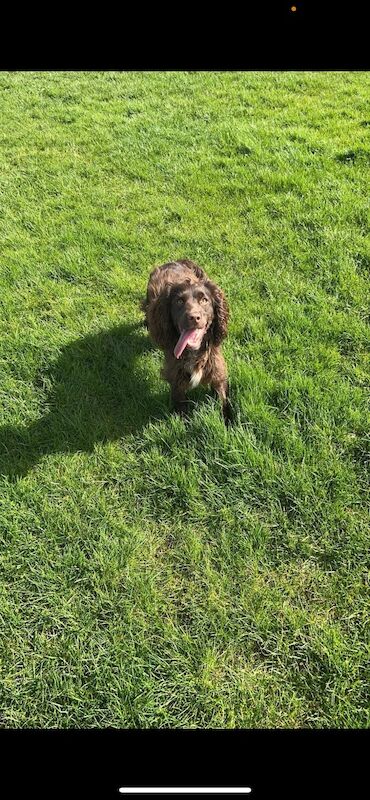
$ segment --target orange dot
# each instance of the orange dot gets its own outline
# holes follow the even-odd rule
[[[290,10],[293,12],[297,11],[296,10],[296,6],[293,5]]]

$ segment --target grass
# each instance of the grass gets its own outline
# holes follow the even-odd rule
[[[28,73],[0,73],[1,364],[0,407],[0,720],[2,727],[368,727],[369,508],[367,495],[369,210],[370,122],[370,77],[368,73]],[[225,350],[237,419],[234,429],[224,430],[217,404],[201,388],[194,393],[195,411],[187,425],[168,413],[168,388],[159,377],[161,354],[150,346],[138,306],[152,266],[180,256],[197,260],[226,291],[233,314]]]

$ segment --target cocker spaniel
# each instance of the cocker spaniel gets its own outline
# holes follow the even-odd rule
[[[170,262],[154,269],[150,274],[146,297],[141,306],[146,316],[146,325],[155,344],[164,351],[165,361],[161,376],[170,383],[172,402],[175,410],[181,414],[187,414],[189,404],[186,398],[186,390],[195,388],[198,384],[209,385],[216,391],[221,401],[224,420],[227,425],[231,422],[232,414],[228,391],[227,369],[220,347],[222,340],[226,337],[229,314],[227,302],[221,289],[211,281],[202,269],[190,260],[185,259],[177,261]]]

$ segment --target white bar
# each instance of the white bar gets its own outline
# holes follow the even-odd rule
[[[118,789],[121,794],[145,794],[149,795],[162,794],[181,794],[185,795],[196,794],[218,794],[223,795],[228,794],[233,795],[251,793],[251,787],[122,787]]]

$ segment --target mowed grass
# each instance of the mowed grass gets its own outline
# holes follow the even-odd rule
[[[0,722],[4,727],[368,727],[369,648],[366,627],[369,617],[368,376],[370,77],[369,73],[31,73],[0,73],[1,415],[0,444]],[[162,355],[149,344],[139,308],[151,267],[180,256],[194,259],[223,287],[231,307],[230,331],[224,350],[229,367],[236,425],[226,432],[216,403],[204,389],[194,392],[194,413],[187,424],[169,414],[169,390],[159,377]]]

